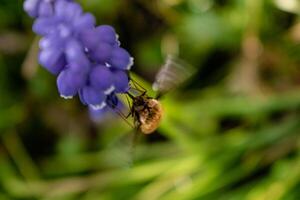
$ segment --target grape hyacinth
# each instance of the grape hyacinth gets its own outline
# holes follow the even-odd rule
[[[31,17],[35,18],[33,26],[33,31],[42,37],[39,44],[40,49],[39,58],[39,63],[52,74],[57,75],[57,87],[61,97],[68,99],[72,98],[78,94],[82,103],[88,106],[91,111],[97,113],[103,113],[109,107],[113,108],[119,105],[116,93],[125,93],[129,88],[129,79],[128,72],[133,64],[133,59],[127,51],[120,47],[120,43],[117,35],[113,27],[108,25],[95,26],[95,19],[93,15],[89,13],[84,13],[80,5],[72,0],[25,0],[24,5],[24,9]]]

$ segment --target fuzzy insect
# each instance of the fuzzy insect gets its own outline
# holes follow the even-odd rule
[[[158,127],[162,119],[163,115],[163,109],[162,105],[159,100],[162,96],[171,90],[175,88],[189,78],[193,73],[193,68],[181,60],[173,56],[168,56],[165,63],[161,68],[157,74],[154,81],[153,86],[153,90],[157,91],[157,95],[155,98],[148,95],[146,90],[138,84],[138,83],[131,79],[132,85],[131,89],[136,90],[142,93],[139,95],[134,95],[129,92],[125,93],[132,99],[132,105],[129,104],[130,112],[128,116],[132,116],[134,121],[134,127],[139,131],[145,134],[150,134],[154,132]]]
[[[161,103],[156,99],[150,97],[145,93],[147,92],[143,92],[143,94],[135,97],[128,93],[128,94],[132,100],[132,104],[130,114],[133,118],[135,127],[140,131],[145,134],[149,134],[153,132],[157,129],[159,125],[163,115],[163,111]]]

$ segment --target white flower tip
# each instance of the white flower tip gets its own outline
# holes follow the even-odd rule
[[[132,57],[130,57],[130,59],[129,63],[126,68],[128,70],[130,70],[134,63],[134,58]]]
[[[94,110],[99,110],[103,109],[106,105],[106,103],[104,102],[100,103],[102,104],[96,105],[90,105],[90,107]]]
[[[111,94],[115,89],[115,86],[113,85],[111,85],[108,89],[104,91],[104,94],[107,95]]]
[[[105,66],[109,68],[112,66],[108,63],[105,63]]]
[[[72,96],[59,95],[63,98],[66,99],[72,99],[74,97]]]
[[[116,39],[117,40],[115,40],[118,46],[122,45],[121,44],[121,42],[119,40],[119,35],[117,34],[115,35]]]

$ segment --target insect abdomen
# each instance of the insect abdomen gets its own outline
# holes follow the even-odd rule
[[[159,101],[158,101],[154,99],[150,99],[148,103],[149,111],[145,110],[145,112],[141,113],[140,118],[141,126],[140,124],[140,129],[143,133],[148,134],[149,134],[155,131],[158,127],[160,123],[162,116],[163,112],[162,107]]]

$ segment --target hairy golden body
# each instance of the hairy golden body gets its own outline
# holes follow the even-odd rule
[[[158,127],[160,123],[162,116],[163,112],[161,103],[155,99],[150,99],[148,100],[147,101],[147,108],[149,109],[145,109],[139,113],[140,123],[140,128],[141,132],[146,133],[144,134],[149,134],[155,131]]]
[[[160,102],[156,99],[150,98],[145,95],[142,95],[135,98],[134,97],[133,105],[132,110],[133,108],[133,115],[137,126],[139,130],[145,134],[149,134],[155,131],[158,127],[162,118],[163,112],[162,106]]]

